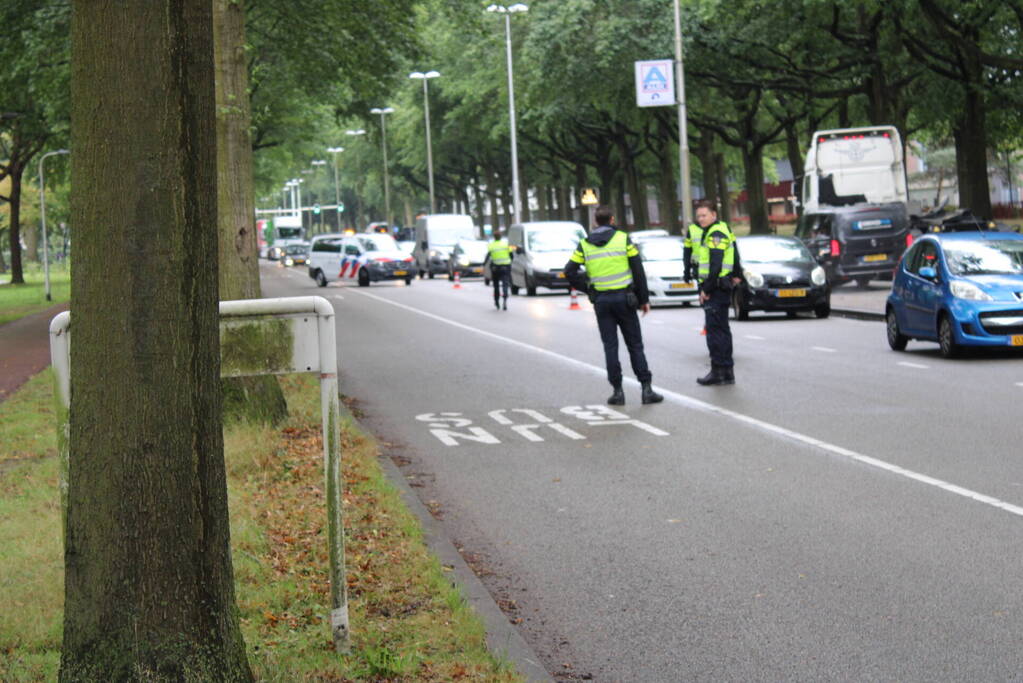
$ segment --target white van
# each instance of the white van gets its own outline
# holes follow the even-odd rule
[[[415,246],[413,250],[413,256],[421,278],[428,275],[431,279],[437,274],[447,274],[450,253],[456,243],[461,239],[478,239],[478,232],[471,216],[456,214],[433,214],[422,216],[417,219],[415,229]]]
[[[822,207],[836,207],[869,204],[879,205],[908,202],[907,184],[901,137],[894,125],[815,131],[806,156],[802,186],[802,204],[806,213],[815,212]]]
[[[536,287],[541,286],[551,289],[569,289],[570,285],[564,274],[564,268],[578,243],[588,234],[581,224],[568,221],[536,221],[512,225],[508,232],[508,241],[514,252],[511,267],[511,289],[515,295],[524,287],[528,296],[536,296]]]

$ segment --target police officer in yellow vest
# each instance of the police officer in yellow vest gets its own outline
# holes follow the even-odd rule
[[[495,230],[493,234],[494,239],[488,244],[488,252],[484,265],[489,261],[491,269],[491,276],[493,284],[493,294],[495,308],[501,309],[499,301],[499,287],[503,286],[503,309],[507,311],[507,301],[509,293],[512,252],[508,242],[499,230]]]
[[[697,262],[698,253],[698,248],[702,240],[703,230],[705,226],[701,226],[698,219],[696,223],[691,224],[687,227],[683,242],[684,250],[684,281],[688,283],[695,279],[698,265]]]
[[[608,379],[614,389],[606,403],[621,406],[625,401],[622,385],[622,370],[618,355],[618,330],[620,329],[629,352],[632,368],[642,387],[641,399],[643,404],[663,402],[663,396],[654,392],[651,385],[652,377],[645,356],[637,308],[646,314],[650,309],[645,273],[639,253],[626,234],[613,226],[613,213],[608,206],[598,206],[595,212],[596,227],[579,244],[565,267],[565,275],[576,289],[588,293],[593,304],[603,345]]]
[[[704,200],[697,203],[696,218],[702,230],[699,243],[694,246],[697,254],[699,289],[699,298],[705,313],[706,340],[711,360],[711,370],[706,376],[696,379],[700,385],[734,384],[732,341],[728,318],[732,291],[739,281],[738,275],[741,271],[734,235],[726,223],[718,221],[714,203]]]

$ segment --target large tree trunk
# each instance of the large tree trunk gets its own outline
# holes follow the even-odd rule
[[[726,222],[730,223],[732,219],[731,208],[731,197],[728,186],[727,169],[725,162],[724,154],[720,152],[715,155],[714,163],[717,173],[718,194],[720,203],[720,209],[719,214],[720,218]]]
[[[792,192],[797,198],[795,204],[797,209],[797,213],[800,217],[803,212],[801,197],[802,180],[804,160],[802,156],[796,124],[793,123],[785,127],[786,145],[787,157],[792,169],[793,179],[793,185]]]
[[[40,251],[41,231],[41,227],[30,223],[22,228],[22,238],[25,244],[24,257],[26,261],[37,263],[41,261]]]
[[[24,169],[23,165],[12,163],[9,176],[10,182],[9,221],[9,236],[11,259],[11,284],[24,284],[20,226],[20,218],[22,177]]]
[[[65,605],[60,681],[169,680],[251,681],[235,603],[222,437],[218,339],[216,127],[211,3],[205,0],[157,0],[141,3],[74,1],[72,28],[72,215],[77,217],[72,292],[74,339],[71,349],[70,461],[65,554]],[[110,183],[112,168],[124,175],[124,183]]]
[[[762,153],[762,148],[745,145],[741,148],[745,174],[745,188],[747,192],[747,205],[750,222],[750,234],[769,234],[770,230],[764,187],[764,177]]]
[[[971,93],[970,87],[965,87],[965,100],[963,104],[963,112],[955,132],[956,149],[960,206],[971,208],[976,215],[990,220],[992,212],[991,207],[987,160],[986,116],[982,95]]]
[[[213,22],[216,60],[217,146],[218,268],[220,297],[224,300],[249,299],[261,296],[254,214],[253,166],[247,60],[245,50],[244,5],[233,0],[213,0]],[[276,424],[287,417],[287,405],[275,375],[221,379],[225,418]]]
[[[700,161],[704,192],[706,199],[718,204],[720,199],[718,191],[715,152],[711,132],[705,132],[700,136],[698,144],[695,149],[695,154]]]

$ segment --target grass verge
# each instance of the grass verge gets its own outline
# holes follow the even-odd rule
[[[26,264],[23,273],[26,284],[10,285],[10,273],[0,276],[0,325],[46,309],[56,304],[70,301],[70,269],[65,265],[51,265],[50,272],[51,292],[52,302],[45,299],[44,273],[40,264]]]
[[[312,377],[281,378],[292,417],[279,429],[234,424],[224,429],[237,597],[250,661],[259,681],[521,681],[510,664],[494,657],[486,648],[482,624],[425,547],[419,525],[380,470],[376,445],[349,422],[342,426],[347,573],[353,646],[350,656],[335,655],[330,642],[323,472],[318,390]],[[63,579],[50,370],[34,378],[0,406],[0,589],[5,597],[0,607],[0,681],[40,681],[56,679],[61,638]]]

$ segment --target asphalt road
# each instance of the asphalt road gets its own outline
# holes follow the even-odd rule
[[[888,351],[881,322],[764,316],[734,325],[737,385],[707,389],[694,384],[708,364],[699,309],[657,309],[643,320],[648,359],[666,403],[642,407],[637,384],[626,382],[627,405],[612,412],[603,403],[609,391],[592,310],[571,311],[566,296],[512,297],[509,312],[494,311],[488,290],[475,281],[456,290],[445,280],[318,289],[303,271],[263,266],[264,296],[324,295],[337,310],[342,392],[358,399],[367,424],[384,442],[425,501],[558,680],[648,681],[907,680],[1023,680],[1023,465],[1019,407],[1023,392],[1023,357],[992,353],[953,362],[939,358],[935,345],[911,342],[906,353]]]

